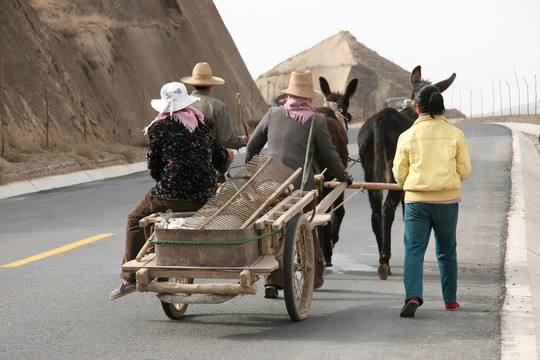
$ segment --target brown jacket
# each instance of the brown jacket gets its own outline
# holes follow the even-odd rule
[[[327,126],[327,120],[322,116],[314,115],[304,124],[285,115],[282,107],[271,107],[256,128],[250,138],[246,148],[246,163],[263,149],[264,145],[268,142],[268,149],[264,149],[264,155],[285,164],[295,170],[300,167],[304,168],[305,157],[311,122],[315,121],[312,135],[311,156],[316,151],[324,163],[331,175],[341,181],[348,181],[348,175],[332,141]],[[309,175],[304,190],[310,190],[315,189],[314,175],[313,170],[309,168]],[[302,174],[294,182],[295,190],[301,187]]]
[[[208,118],[214,122],[215,128],[219,143],[227,148],[235,149],[239,149],[246,146],[246,141],[241,137],[235,134],[231,122],[230,116],[225,103],[208,95],[207,92],[195,90],[191,95],[200,98],[200,101],[193,103],[192,106],[196,108],[204,114],[204,116]]]

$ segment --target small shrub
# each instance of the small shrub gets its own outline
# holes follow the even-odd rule
[[[28,136],[20,136],[22,137],[17,137],[10,141],[10,144],[16,152],[23,153],[41,153],[44,151],[35,138]]]
[[[97,144],[93,142],[81,142],[79,143],[75,143],[71,148],[71,153],[75,154],[82,157],[89,159],[94,159],[96,156]]]
[[[17,163],[22,162],[25,160],[25,156],[22,154],[18,152],[8,152],[4,155],[4,159],[11,163]]]
[[[63,35],[64,37],[69,38],[73,38],[78,36],[80,32],[80,28],[76,25],[69,23],[57,23],[55,24],[51,24],[51,28],[56,31]]]

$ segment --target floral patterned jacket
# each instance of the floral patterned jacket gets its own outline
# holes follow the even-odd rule
[[[206,202],[215,192],[217,187],[216,170],[225,174],[230,163],[230,159],[227,150],[218,142],[213,122],[205,117],[204,123],[200,122],[192,134],[180,121],[173,120],[170,116],[153,124],[148,131],[149,141],[149,146],[146,156],[147,164],[150,175],[158,183],[150,190],[151,195],[164,198]]]

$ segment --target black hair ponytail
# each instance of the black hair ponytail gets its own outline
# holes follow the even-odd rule
[[[441,115],[445,112],[444,101],[442,94],[440,92],[436,92],[431,94],[427,109],[431,117],[434,117],[434,115]]]
[[[425,85],[418,90],[414,99],[416,104],[419,105],[423,112],[427,112],[432,118],[436,115],[441,115],[445,112],[444,101],[443,97],[440,91],[436,86],[432,85]]]

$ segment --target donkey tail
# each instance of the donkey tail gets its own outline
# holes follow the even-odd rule
[[[387,182],[387,168],[388,170],[387,161],[385,131],[383,124],[385,118],[379,117],[374,123],[373,133],[374,159],[374,182]]]

